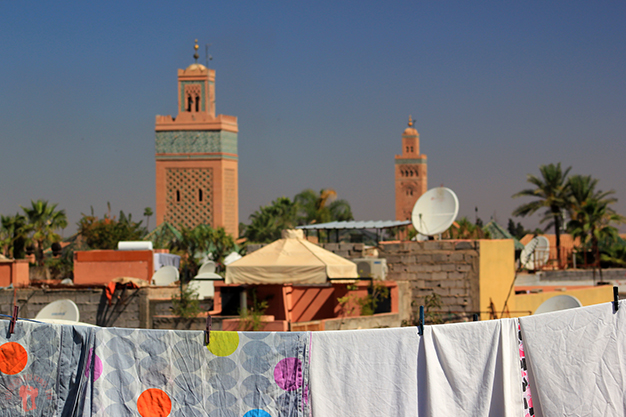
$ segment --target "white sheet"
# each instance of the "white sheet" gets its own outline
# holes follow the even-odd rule
[[[522,387],[519,352],[516,332],[518,327],[514,318],[479,322],[426,326],[424,330],[423,344],[420,348],[419,370],[419,400],[420,416],[468,416],[521,417],[523,413]]]
[[[520,318],[521,327],[527,360],[534,377],[534,383],[531,387],[534,399],[538,396],[539,402],[535,401],[535,408],[541,407],[542,416],[624,416],[626,408],[626,302],[620,302],[620,309],[614,314],[612,303],[607,303]]]
[[[312,332],[310,379],[312,412],[314,417],[371,417],[388,416],[417,417],[417,359],[420,340],[415,326],[408,328],[340,331]]]

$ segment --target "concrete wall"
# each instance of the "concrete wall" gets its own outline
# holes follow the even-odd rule
[[[546,270],[536,274],[539,277],[540,281],[593,281],[593,269],[570,269],[568,270],[556,270],[552,271]],[[602,269],[602,281],[621,281],[626,280],[626,269],[621,268]],[[598,283],[600,280],[600,271],[596,268],[595,275],[595,279]]]
[[[181,319],[173,316],[170,309],[171,305],[171,296],[178,291],[177,287],[146,287],[138,289],[129,289],[117,288],[113,296],[110,305],[103,288],[49,289],[38,288],[20,289],[15,291],[17,304],[20,308],[19,317],[34,319],[41,309],[51,302],[62,299],[69,299],[76,303],[80,312],[80,321],[86,323],[109,327],[175,329],[204,329],[205,318],[190,320]],[[0,290],[0,314],[10,315],[12,311],[14,290]],[[201,301],[201,310],[208,311],[214,302],[210,299]],[[222,327],[218,324],[216,330]]]
[[[443,306],[442,310],[452,312],[460,312],[462,316],[470,317],[473,312],[478,312],[480,307],[479,290],[479,241],[427,241],[423,242],[381,242],[379,249],[381,259],[386,257],[389,270],[387,279],[399,282],[406,282],[410,285],[412,321],[416,322],[419,312],[419,306],[425,304],[425,297],[430,296],[434,293],[440,295]]]

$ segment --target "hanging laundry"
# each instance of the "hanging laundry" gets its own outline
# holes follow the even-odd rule
[[[525,346],[526,358],[534,380],[531,385],[536,415],[551,416],[624,416],[626,407],[626,367],[624,359],[626,355],[626,302],[619,302],[619,311],[615,312],[612,303],[608,303],[519,318]]]
[[[313,332],[311,336],[311,402],[313,417],[382,416],[417,416],[417,361],[420,338],[415,327],[406,328],[341,331]]]
[[[85,399],[81,396],[82,373],[85,371],[86,349],[91,344],[91,327],[44,324],[22,321],[16,323],[14,333],[8,334],[9,321],[3,320],[0,324],[0,396],[2,415],[37,416],[73,416],[77,410],[84,406]]]
[[[523,413],[522,383],[516,319],[501,319],[488,321],[426,326],[419,352],[418,375],[418,399],[420,416],[442,417],[446,416],[499,417],[521,417]]]
[[[106,328],[95,330],[95,348],[90,370],[92,397],[91,410],[85,410],[85,415],[102,416],[169,416],[280,417],[304,417],[309,415],[308,396],[309,333],[211,332],[209,346],[203,344],[204,332],[144,330]]]

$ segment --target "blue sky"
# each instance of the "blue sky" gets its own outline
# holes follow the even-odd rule
[[[239,117],[240,221],[246,222],[250,212],[282,195],[291,196],[306,188],[333,188],[351,203],[357,220],[394,218],[393,157],[400,152],[401,134],[411,113],[421,137],[421,151],[428,156],[429,188],[444,185],[456,191],[461,204],[460,214],[473,218],[475,206],[484,221],[494,216],[504,226],[514,208],[526,200],[513,200],[510,195],[526,187],[526,173],[538,174],[538,165],[561,161],[575,172],[600,178],[600,188],[616,190],[618,212],[626,215],[626,140],[626,3],[598,1],[475,2],[465,1],[347,2],[121,2],[5,3],[0,18],[1,55],[0,98],[0,214],[13,214],[32,199],[44,198],[66,209],[71,225],[64,234],[72,233],[81,213],[105,213],[107,202],[139,219],[145,206],[155,207],[154,164],[154,115],[176,114],[176,70],[192,63],[194,38],[203,46],[210,42],[211,67],[216,69],[216,112]],[[527,227],[536,226],[536,219],[520,219]]]

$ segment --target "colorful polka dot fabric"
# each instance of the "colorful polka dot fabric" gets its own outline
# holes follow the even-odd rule
[[[178,417],[187,416],[238,417],[305,417],[310,415],[308,400],[309,333],[212,332],[210,345],[203,345],[203,332],[142,330],[41,324],[19,321],[13,335],[8,334],[8,321],[0,323],[0,397],[3,401],[1,416],[105,416]]]
[[[55,325],[45,325],[21,321],[16,325],[14,334],[8,334],[8,321],[1,321],[0,326],[0,384],[1,416],[56,416],[75,415],[75,411],[84,408],[86,398],[80,392],[86,358],[87,348],[92,342],[90,328]]]
[[[188,416],[234,417],[302,417],[310,415],[307,399],[309,334],[305,333],[211,332],[210,345],[203,345],[203,332],[109,329],[95,329],[95,353],[91,355],[89,371],[93,391],[90,415],[97,416],[183,417]]]

